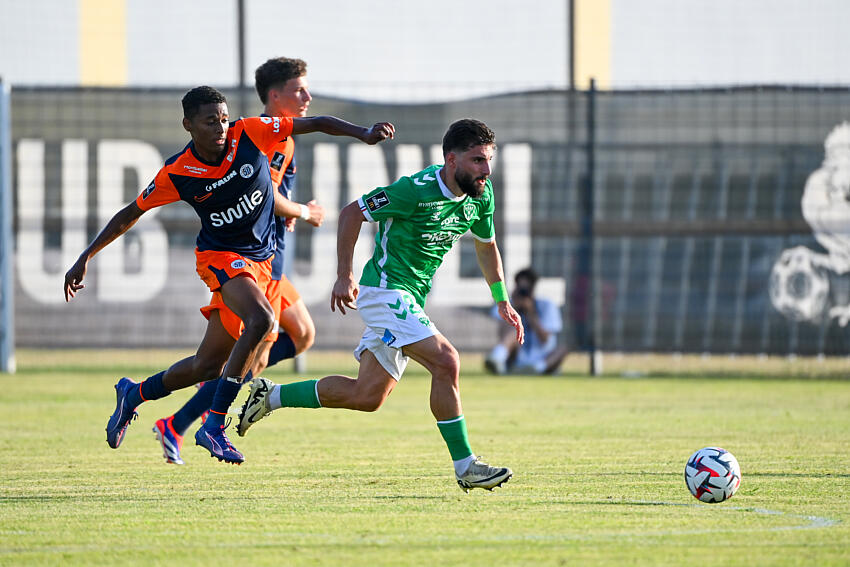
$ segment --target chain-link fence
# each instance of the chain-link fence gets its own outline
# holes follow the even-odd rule
[[[342,206],[368,190],[442,160],[439,144],[449,122],[468,115],[485,121],[497,134],[499,149],[493,181],[497,199],[497,233],[509,276],[530,264],[544,276],[538,291],[563,305],[566,343],[610,351],[671,352],[844,354],[850,308],[850,238],[850,127],[841,126],[850,109],[850,89],[751,88],[731,90],[588,92],[543,91],[515,93],[463,101],[413,105],[375,104],[316,96],[310,112],[337,115],[361,124],[390,119],[399,133],[393,142],[375,147],[316,134],[297,140],[298,200],[318,199],[329,211],[321,229],[298,227],[288,270],[318,324],[317,347],[348,348],[356,342],[362,327],[358,318],[329,313],[328,299],[335,272],[336,214]],[[205,322],[197,310],[209,297],[194,272],[193,244],[198,225],[191,208],[177,203],[145,216],[146,221],[97,256],[88,275],[89,286],[71,305],[63,303],[61,276],[98,229],[148,182],[164,159],[180,150],[188,139],[180,124],[179,90],[17,88],[11,92],[16,244],[16,326],[19,346],[194,346],[201,338]],[[489,291],[480,276],[471,240],[463,239],[438,273],[427,307],[434,321],[460,349],[484,350],[495,340],[497,323],[488,315]],[[259,112],[253,91],[226,93],[246,113]],[[368,227],[357,248],[358,267],[372,250]],[[592,225],[586,213],[587,189],[593,192]],[[823,154],[826,139],[832,140],[832,158]],[[587,124],[594,124],[590,145]]]

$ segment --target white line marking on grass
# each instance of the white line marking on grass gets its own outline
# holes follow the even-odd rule
[[[758,515],[779,516],[807,521],[808,524],[745,529],[741,529],[737,527],[733,530],[718,529],[714,530],[694,530],[665,532],[659,535],[695,534],[712,533],[725,531],[750,532],[799,530],[823,528],[837,525],[841,521],[817,516],[786,513],[786,512],[755,507],[734,506],[690,503],[680,503],[657,501],[623,501],[622,504],[669,506],[689,507],[708,511],[715,513],[735,511],[742,512],[751,512]]]

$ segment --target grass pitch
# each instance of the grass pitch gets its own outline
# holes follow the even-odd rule
[[[19,352],[19,374],[0,377],[0,565],[199,565],[618,565],[625,564],[850,565],[850,381],[754,378],[685,378],[489,377],[479,373],[480,359],[465,359],[461,385],[473,449],[495,464],[512,466],[516,476],[501,489],[464,494],[456,486],[447,452],[428,409],[429,378],[414,364],[380,412],[364,414],[339,410],[280,410],[253,428],[246,438],[231,437],[248,460],[240,467],[219,463],[193,444],[191,428],[184,447],[185,467],[165,465],[151,429],[155,420],[174,411],[192,392],[186,391],[143,405],[120,450],[108,449],[103,428],[114,405],[114,383],[123,373],[139,380],[180,357],[183,352],[106,352]],[[738,494],[726,503],[705,506],[689,496],[683,480],[683,464],[694,450],[714,444],[730,450],[740,462],[744,478]],[[355,369],[348,357],[312,352],[309,377]],[[297,379],[292,372],[272,369],[266,375],[279,382]]]

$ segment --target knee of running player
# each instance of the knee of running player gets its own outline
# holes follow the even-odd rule
[[[315,327],[310,320],[309,324],[305,324],[301,326],[297,335],[291,337],[295,347],[295,354],[297,355],[302,353],[309,349],[313,345],[315,338]]]
[[[275,320],[274,312],[269,306],[258,304],[243,318],[244,330],[242,336],[247,336],[254,342],[260,343],[274,328]]]
[[[450,343],[446,342],[441,345],[439,350],[431,360],[429,367],[434,380],[444,381],[451,384],[456,385],[458,381],[460,369],[460,362],[457,350]]]

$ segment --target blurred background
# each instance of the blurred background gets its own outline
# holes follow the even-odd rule
[[[289,2],[266,0],[163,1],[159,0],[0,0],[0,72],[4,94],[0,108],[2,369],[14,368],[14,347],[195,347],[207,323],[197,310],[209,297],[194,270],[193,245],[199,224],[191,208],[181,202],[153,211],[90,264],[87,288],[69,305],[62,296],[63,274],[106,221],[145,186],[165,160],[186,145],[180,99],[188,88],[207,83],[227,93],[232,115],[255,115],[263,109],[253,89],[253,69],[272,56],[298,57],[307,61],[313,114],[333,114],[364,125],[387,119],[398,127],[395,141],[374,147],[314,134],[297,139],[297,202],[315,198],[327,208],[327,221],[320,229],[300,226],[287,245],[288,273],[317,321],[316,349],[352,349],[363,327],[359,317],[332,315],[327,304],[335,273],[336,214],[357,196],[443,159],[438,145],[449,123],[464,116],[484,120],[496,133],[499,146],[493,180],[497,201],[497,234],[510,286],[514,273],[531,265],[542,275],[536,294],[557,302],[565,324],[558,340],[573,353],[753,356],[845,361],[850,315],[850,86],[850,37],[842,28],[850,18],[850,4],[841,0],[716,0],[553,0],[413,3],[385,0]],[[498,325],[488,314],[492,300],[476,263],[472,240],[462,239],[439,270],[426,308],[437,325],[462,352],[485,352],[497,341]],[[365,227],[356,253],[358,270],[371,251],[371,227]],[[591,370],[598,372],[602,358],[591,356]]]

